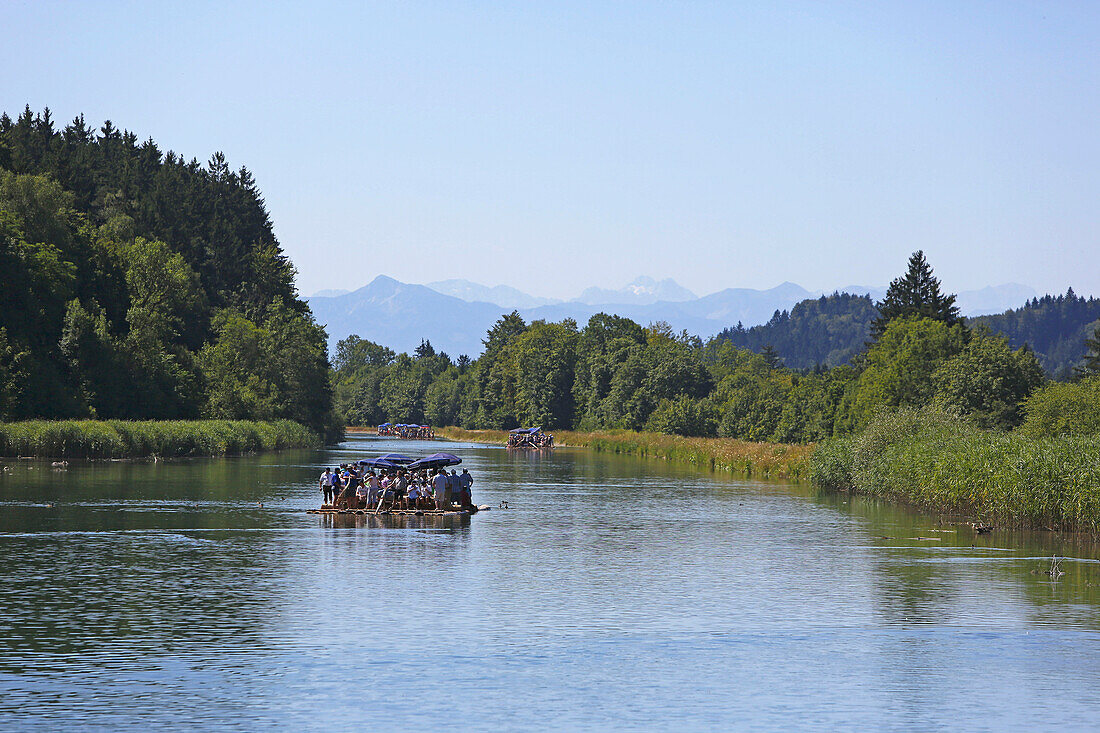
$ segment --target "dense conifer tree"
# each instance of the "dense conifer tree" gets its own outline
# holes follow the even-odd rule
[[[941,321],[950,326],[961,322],[961,317],[955,304],[955,296],[941,293],[939,280],[933,276],[933,270],[926,260],[923,251],[919,250],[910,257],[906,274],[892,281],[884,298],[877,306],[880,315],[871,324],[871,336],[876,341],[881,337],[890,322],[899,318],[911,317],[928,318]]]
[[[1093,376],[1100,375],[1100,324],[1095,329],[1090,337],[1086,338],[1085,343],[1088,350],[1085,356],[1083,364],[1076,371],[1081,376]]]
[[[330,421],[332,398],[324,334],[295,290],[293,267],[281,250],[254,179],[245,168],[233,173],[222,153],[215,153],[205,168],[169,152],[165,156],[151,139],[139,144],[137,136],[106,121],[96,133],[80,116],[58,131],[48,108],[36,116],[28,107],[16,119],[0,116],[0,417],[188,418],[203,414],[254,418],[288,417],[321,429]]]

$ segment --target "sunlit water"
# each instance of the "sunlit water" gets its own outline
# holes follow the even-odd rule
[[[325,517],[304,513],[321,500],[314,479],[323,466],[382,452],[430,453],[445,444],[352,439],[336,450],[169,463],[97,463],[56,471],[44,464],[9,460],[0,482],[0,729],[156,729],[609,729],[720,730],[739,728],[917,730],[1094,729],[1100,724],[1100,569],[1095,544],[1045,534],[995,533],[983,536],[943,518],[789,485],[737,480],[661,464],[563,449],[550,455],[448,443],[475,475],[474,500],[495,508],[468,519]],[[1054,580],[1049,573],[1053,554],[1068,555]]]

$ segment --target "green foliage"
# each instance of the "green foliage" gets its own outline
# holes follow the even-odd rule
[[[517,423],[554,428],[572,427],[574,415],[574,397],[573,393],[578,335],[575,322],[568,320],[558,325],[539,321],[535,322],[508,346],[507,355],[515,388],[515,401],[512,413]]]
[[[203,414],[240,418],[286,417],[325,431],[333,425],[331,386],[324,334],[294,290],[292,266],[281,252],[255,181],[247,170],[232,172],[219,152],[206,167],[160,151],[151,140],[142,144],[107,121],[97,135],[79,117],[62,130],[55,130],[48,111],[36,116],[28,109],[16,120],[0,115],[0,120],[0,267],[0,417],[188,418]]]
[[[815,299],[807,299],[795,305],[790,311],[777,311],[767,323],[746,329],[741,324],[721,331],[714,339],[728,341],[735,347],[761,353],[768,347],[774,349],[786,366],[797,369],[810,368],[820,365],[835,366],[845,363],[862,350],[870,332],[870,326],[878,313],[869,296],[860,296],[843,293],[835,293]]]
[[[1011,352],[1004,336],[992,336],[982,328],[975,333],[962,351],[949,359],[932,374],[932,381],[935,391],[935,401],[949,411],[968,416],[980,427],[1008,430],[1022,423],[1021,402],[1045,381],[1041,366],[1033,353],[1025,347]]]
[[[713,407],[705,401],[694,399],[685,395],[681,395],[674,398],[662,400],[655,411],[650,416],[645,427],[647,431],[688,436],[713,436],[716,432],[717,415]]]
[[[851,425],[859,426],[867,423],[871,417],[885,408],[912,407],[926,405],[934,394],[933,373],[965,347],[967,335],[962,325],[949,325],[943,321],[919,317],[905,317],[889,322],[877,342],[869,348],[863,361],[864,368],[855,386],[855,392],[848,417]]]
[[[318,434],[295,422],[287,420],[266,422],[206,420],[202,421],[43,421],[39,420],[0,424],[0,455],[66,459],[88,458],[182,457],[228,455],[291,448],[312,448],[321,445]]]
[[[735,349],[728,343],[715,345],[710,354],[712,360],[711,371],[717,377],[722,376],[709,399],[720,417],[717,431],[719,436],[759,441],[769,440],[776,430],[789,393],[793,386],[793,375],[789,370],[778,368],[764,355]]]
[[[833,489],[842,490],[850,490],[854,488],[853,478],[851,474],[853,438],[849,437],[829,438],[815,447],[810,459],[810,479],[816,484]]]
[[[197,362],[204,381],[206,399],[201,411],[205,418],[234,420],[249,416],[264,420],[274,418],[277,400],[274,386],[267,378],[264,346],[266,339],[258,326],[237,311],[225,310],[217,314],[214,321],[215,339],[204,346],[198,355]]]
[[[612,379],[636,348],[644,347],[646,339],[643,329],[634,321],[621,317],[600,313],[591,317],[588,323],[580,333],[577,348],[577,362],[573,389],[579,425],[589,428],[598,426],[601,421],[600,408],[610,392]]]
[[[1034,355],[1026,349],[1010,350],[1005,339],[980,330],[972,335],[957,318],[952,296],[943,296],[920,252],[910,260],[910,273],[895,281],[889,301],[895,312],[873,344],[851,364],[800,372],[784,367],[774,350],[763,344],[760,354],[737,346],[733,337],[715,337],[705,345],[687,333],[675,334],[666,322],[643,327],[626,318],[597,313],[579,333],[574,322],[526,324],[516,311],[500,319],[485,336],[486,351],[477,361],[453,364],[424,341],[411,358],[351,335],[338,345],[335,378],[338,409],[353,424],[427,421],[435,425],[457,424],[467,428],[505,430],[523,424],[558,429],[652,431],[680,435],[794,443],[825,441],[857,431],[881,411],[928,405],[931,401],[984,427],[1008,429],[1020,423],[1019,405],[1044,379]],[[788,315],[778,313],[771,326],[798,320],[797,334],[828,325],[834,316],[855,334],[859,321],[842,315],[855,304],[865,314],[870,300],[839,295],[807,303]]]
[[[1098,324],[1093,331],[1091,336],[1085,339],[1086,352],[1083,363],[1075,372],[1080,376],[1095,376],[1100,375],[1100,324]]]
[[[514,311],[503,317],[490,329],[484,342],[485,350],[477,362],[474,379],[476,411],[473,416],[474,427],[486,427],[512,428],[519,425],[512,411],[515,399],[514,371],[509,368],[506,350],[527,328],[526,322]]]
[[[29,352],[19,350],[8,338],[6,329],[0,327],[0,421],[7,421],[15,419],[21,413],[22,396],[27,377],[25,369],[29,358]]]
[[[221,311],[215,318],[216,339],[201,349],[196,361],[205,385],[206,401],[201,410],[203,417],[221,419],[238,419],[256,417],[267,420],[279,418],[296,420],[320,432],[327,430],[333,420],[329,413],[332,397],[323,330],[308,317],[300,315],[276,300],[270,307],[263,322],[258,325],[232,309]]]
[[[596,408],[596,418],[603,426],[640,430],[661,401],[682,396],[697,399],[705,398],[713,387],[713,380],[703,360],[703,348],[686,336],[674,337],[664,324],[655,324],[648,329],[646,345],[630,346],[627,357],[612,377],[607,395]]]
[[[1063,436],[1100,436],[1100,376],[1086,378],[1077,383],[1051,383],[1033,393],[1024,404],[1025,421],[1021,433],[1037,438]]]
[[[850,366],[840,366],[824,372],[792,377],[792,388],[787,394],[781,414],[769,439],[786,443],[810,443],[824,440],[838,433],[837,419],[846,396],[853,391],[858,372]]]
[[[811,475],[822,484],[896,499],[938,511],[966,513],[986,521],[1014,525],[1097,531],[1100,527],[1100,441],[1095,436],[1034,439],[1024,435],[982,430],[932,405],[918,410],[906,409],[879,414],[861,434],[821,446],[811,458]]]
[[[877,341],[887,329],[888,324],[895,320],[918,318],[937,320],[951,326],[962,322],[953,295],[941,294],[939,281],[933,275],[933,271],[924,256],[924,252],[919,250],[910,257],[906,274],[892,281],[882,302],[877,304],[879,315],[871,324],[871,336]]]
[[[1011,347],[1016,348],[1027,345],[1036,353],[1045,371],[1055,379],[1066,380],[1072,377],[1088,348],[1086,340],[1100,325],[1100,298],[1084,298],[1076,296],[1071,288],[1064,295],[1035,298],[1023,307],[1000,314],[971,319],[973,324],[986,326],[993,332],[1005,335]]]

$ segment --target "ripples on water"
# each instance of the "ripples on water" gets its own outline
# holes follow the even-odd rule
[[[1100,570],[1094,546],[1045,535],[990,534],[874,503],[774,484],[730,480],[651,463],[564,450],[543,457],[487,448],[464,448],[479,504],[508,500],[513,507],[466,519],[323,517],[303,513],[320,500],[313,482],[322,467],[375,452],[410,451],[415,444],[357,440],[336,451],[166,464],[96,464],[57,472],[21,464],[0,480],[0,723],[3,729],[293,728],[728,729],[735,726],[810,729],[1089,729],[1100,711]],[[1071,556],[1056,582],[1045,573],[1055,552]]]

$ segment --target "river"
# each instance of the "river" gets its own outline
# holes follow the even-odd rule
[[[40,462],[8,461],[0,482],[0,730],[291,729],[726,730],[772,728],[924,731],[949,727],[970,730],[1096,729],[1100,715],[1100,569],[1097,545],[1047,533],[975,533],[967,526],[872,500],[818,493],[806,486],[736,479],[656,462],[567,449],[526,455],[488,446],[353,438],[334,449],[179,462],[79,464],[57,471]],[[467,519],[328,517],[304,513],[320,501],[315,481],[323,466],[392,451],[422,455],[442,449],[460,454],[475,478],[474,501],[494,508]],[[1049,574],[1054,554],[1063,555],[1060,575]]]

